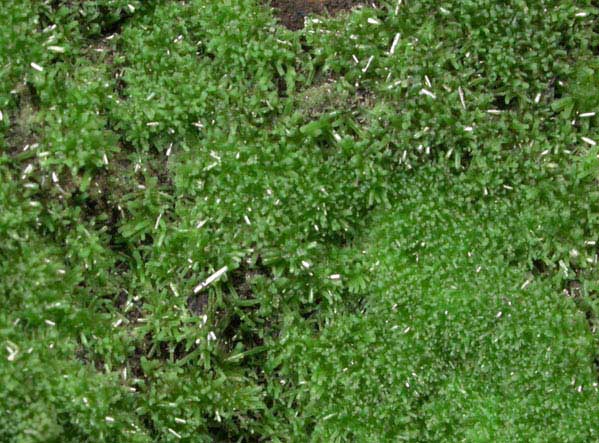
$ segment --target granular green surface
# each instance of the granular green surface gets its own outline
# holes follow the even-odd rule
[[[308,15],[302,30],[287,30],[267,3],[254,0],[124,1],[120,0],[0,2],[0,441],[12,443],[56,442],[525,442],[586,443],[599,441],[598,269],[599,213],[599,47],[597,2],[585,0],[432,0],[382,1],[327,17]]]

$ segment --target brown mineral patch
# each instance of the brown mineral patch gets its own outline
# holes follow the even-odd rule
[[[303,28],[304,24],[304,17],[313,14],[327,14],[332,16],[342,11],[350,10],[355,6],[367,4],[367,1],[351,0],[273,0],[270,5],[275,8],[277,16],[283,25],[292,30],[297,30]]]

